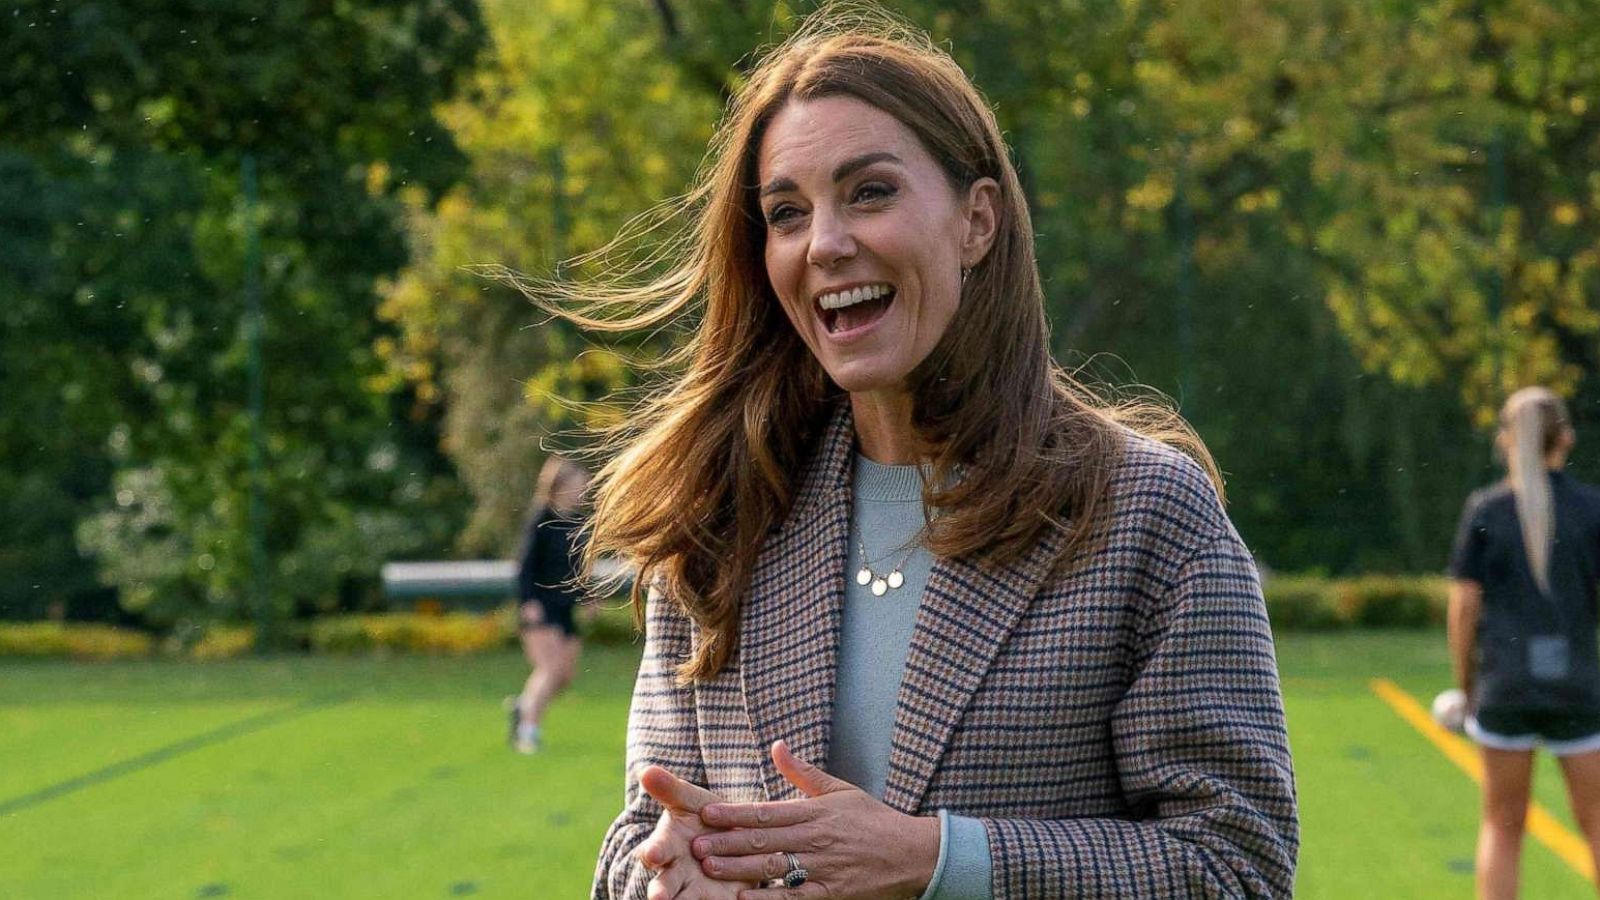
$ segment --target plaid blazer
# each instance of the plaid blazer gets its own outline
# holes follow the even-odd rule
[[[900,688],[884,802],[904,813],[930,815],[940,808],[982,820],[991,846],[993,895],[1002,898],[1131,897],[1289,897],[1299,844],[1295,792],[1274,651],[1256,567],[1200,467],[1177,451],[1132,435],[1111,484],[1112,521],[1108,541],[1052,578],[1048,572],[1062,536],[1051,532],[1025,559],[1004,568],[938,558],[925,588]],[[742,612],[739,653],[708,683],[678,687],[672,674],[696,637],[682,611],[655,598],[648,604],[645,643],[628,725],[625,807],[604,837],[591,897],[643,900],[651,875],[629,855],[660,818],[660,806],[637,786],[640,769],[656,763],[733,801],[798,798],[765,754],[772,741],[785,737],[798,757],[827,760],[847,556],[853,426],[847,408],[835,413],[806,469],[792,512],[762,550]]]

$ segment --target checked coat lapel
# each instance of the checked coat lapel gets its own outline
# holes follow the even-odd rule
[[[804,475],[794,505],[782,526],[771,535],[757,562],[742,614],[739,652],[744,699],[757,746],[758,763],[767,799],[797,799],[801,794],[778,773],[769,755],[772,742],[783,738],[798,757],[822,765],[827,760],[833,712],[850,513],[849,476],[854,434],[846,401],[833,414]]]
[[[793,799],[801,796],[773,767],[769,753],[772,742],[782,737],[799,758],[826,766],[835,699],[840,628],[849,555],[850,477],[855,435],[847,402],[841,402],[822,436],[789,516],[768,542],[756,566],[741,623],[741,677],[746,706],[757,747],[762,779],[768,799]],[[1004,567],[973,560],[936,559],[922,598],[899,691],[884,802],[902,812],[916,813],[959,723],[988,670],[1041,584],[1063,540],[1054,530],[1024,558]]]
[[[918,612],[898,696],[884,803],[906,814],[916,814],[960,722],[996,658],[1038,590],[1065,538],[1059,530],[1051,530],[1024,558],[1004,567],[967,559],[936,558]]]

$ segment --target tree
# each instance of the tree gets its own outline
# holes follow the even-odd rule
[[[463,162],[432,113],[474,61],[483,33],[471,2],[283,3],[267,8],[153,2],[21,5],[0,35],[0,194],[30,198],[0,222],[6,303],[0,391],[26,415],[8,418],[0,439],[3,475],[55,500],[44,524],[53,535],[67,519],[83,520],[78,539],[129,603],[157,622],[240,613],[248,580],[246,354],[241,328],[244,216],[256,216],[263,241],[262,291],[266,299],[268,551],[276,566],[273,603],[279,610],[333,604],[343,580],[375,571],[376,555],[436,540],[450,513],[449,483],[425,424],[394,421],[392,396],[375,391],[375,281],[405,262],[400,189],[435,198],[461,173]],[[247,155],[262,171],[259,207],[249,210],[241,200],[240,171]],[[15,565],[66,568],[60,541],[47,555],[17,554]],[[17,519],[42,524],[33,509],[16,508]],[[49,585],[58,594],[74,590],[71,581]]]
[[[469,267],[506,265],[536,278],[556,276],[558,262],[604,246],[630,218],[681,190],[703,151],[718,110],[713,88],[681,74],[661,53],[656,24],[610,2],[492,3],[487,9],[495,50],[475,81],[473,93],[449,105],[442,114],[453,138],[470,160],[470,177],[432,210],[420,195],[412,203],[416,261],[389,289],[382,313],[401,329],[397,341],[381,344],[395,386],[414,382],[420,402],[441,404],[445,411],[445,445],[475,501],[474,515],[459,545],[474,552],[509,552],[543,454],[581,439],[575,432],[615,412],[587,405],[630,383],[626,359],[647,357],[648,338],[608,347],[593,347],[570,327],[539,313],[520,292]]]
[[[1058,356],[1098,380],[1145,383],[1174,396],[1230,474],[1233,515],[1249,542],[1272,566],[1337,570],[1438,567],[1462,495],[1492,475],[1486,435],[1475,429],[1513,380],[1546,379],[1571,392],[1595,360],[1588,207],[1592,30],[1577,4],[1323,3],[1259,0],[1227,5],[997,0],[978,5],[910,0],[896,7],[950,49],[995,107],[1028,191]],[[474,483],[481,545],[502,543],[527,485],[504,480],[536,448],[529,435],[561,430],[571,412],[537,407],[574,377],[562,367],[581,343],[560,326],[520,330],[533,317],[515,296],[473,279],[450,283],[441,275],[467,263],[507,261],[546,273],[555,260],[602,244],[628,216],[682,190],[718,108],[758,46],[779,39],[815,3],[652,3],[623,25],[601,16],[575,34],[562,16],[543,9],[537,26],[496,11],[498,45],[540,47],[537,67],[505,77],[510,85],[551,78],[529,93],[563,98],[564,132],[499,142],[463,138],[474,120],[489,134],[542,118],[498,110],[451,124],[473,162],[472,184],[414,230],[430,258],[391,297],[390,315],[406,322],[407,345],[392,359],[440,384],[452,420],[450,452]],[[644,98],[611,94],[612,75],[591,79],[544,42],[552,29],[595,61],[622,58],[660,93]],[[586,189],[517,200],[516,186],[570,184],[571,156],[615,146],[616,171],[580,180]],[[673,162],[630,190],[616,188],[651,150]],[[1493,153],[1505,158],[1505,190],[1495,188]],[[610,376],[566,395],[590,399]],[[638,136],[631,127],[673,123]]]

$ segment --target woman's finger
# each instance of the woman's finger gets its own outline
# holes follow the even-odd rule
[[[783,777],[809,797],[816,797],[835,792],[855,789],[854,785],[831,775],[819,767],[803,760],[793,754],[784,740],[778,740],[771,746],[771,757],[777,769]]]
[[[674,866],[660,872],[650,882],[647,892],[647,900],[674,900],[681,888],[683,879]]]
[[[703,807],[720,799],[717,794],[679,778],[663,767],[651,765],[645,768],[640,775],[640,784],[643,789],[666,808],[676,811],[698,814]]]
[[[701,860],[717,856],[748,856],[770,852],[811,852],[826,849],[835,842],[827,836],[819,834],[814,826],[799,825],[774,828],[749,828],[697,836],[690,845],[693,856]]]
[[[786,854],[781,852],[770,852],[762,854],[747,856],[717,856],[704,859],[701,863],[702,870],[707,876],[724,881],[756,882],[782,878],[790,869]]]
[[[814,802],[803,800],[783,801],[738,804],[719,802],[703,806],[700,810],[700,816],[705,823],[714,827],[759,828],[771,828],[792,825],[812,820],[818,814],[818,808]]]
[[[677,827],[678,816],[671,812],[664,812],[650,835],[633,850],[633,857],[652,871],[664,869],[680,857],[688,854],[688,841],[693,835]]]
[[[810,881],[797,888],[765,888],[742,890],[738,896],[738,900],[813,900],[837,895],[817,881]]]

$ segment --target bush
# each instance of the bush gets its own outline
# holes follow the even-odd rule
[[[136,630],[96,624],[55,622],[30,622],[12,624],[0,623],[0,657],[53,658],[67,658],[85,660],[109,660],[148,657],[156,644],[150,635]]]
[[[206,627],[204,633],[187,651],[194,659],[204,661],[236,658],[248,654],[254,649],[256,632],[254,626],[234,626],[213,624]]]
[[[627,645],[639,640],[640,635],[635,626],[632,606],[623,598],[613,598],[596,603],[594,612],[583,629],[584,641],[605,645]]]
[[[1384,576],[1374,575],[1335,582],[1337,605],[1342,619],[1354,626],[1374,628],[1396,627],[1418,628],[1441,624],[1445,621],[1448,599],[1447,580],[1439,578]]]
[[[408,652],[460,655],[509,645],[515,637],[515,621],[502,610],[485,614],[457,613],[434,615],[407,613],[332,616],[316,620],[310,628],[310,643],[312,651],[330,653]]]
[[[1325,630],[1349,627],[1374,628],[1421,628],[1440,625],[1445,621],[1448,602],[1448,580],[1433,576],[1370,575],[1346,579],[1326,579],[1310,576],[1278,576],[1270,579],[1263,585],[1269,617],[1275,630]]]
[[[1263,586],[1269,619],[1275,629],[1303,631],[1322,631],[1340,628],[1344,625],[1330,590],[1330,583],[1327,579],[1307,576],[1277,577],[1267,580]]]

